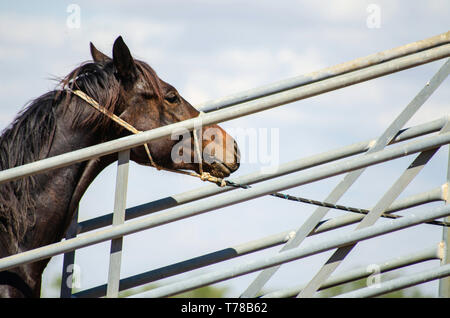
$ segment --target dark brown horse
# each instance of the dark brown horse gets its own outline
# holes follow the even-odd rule
[[[129,133],[65,88],[79,89],[141,132],[198,116],[199,112],[183,99],[174,87],[160,79],[148,64],[134,59],[120,36],[114,43],[112,59],[100,52],[91,44],[92,61],[83,64],[63,79],[60,87],[32,101],[3,133],[0,139],[0,169],[3,170],[125,136]],[[117,153],[18,180],[0,184],[0,258],[56,242],[63,238],[79,201],[89,185],[102,170],[117,159]],[[0,272],[0,297],[39,297],[42,273],[49,260],[45,260]],[[236,142],[216,124],[201,129],[215,128],[223,137],[203,142],[202,149],[210,145],[223,149],[225,161],[220,158],[203,162],[203,170],[214,176],[224,178],[239,167]],[[171,156],[171,150],[178,141],[168,137],[155,140],[147,143],[156,164],[166,168],[198,171],[199,165],[194,162],[174,161]],[[143,146],[131,149],[130,158],[140,164],[149,165],[149,159]]]

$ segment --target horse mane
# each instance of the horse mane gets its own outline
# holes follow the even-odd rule
[[[0,136],[0,170],[4,170],[22,165],[45,158],[50,152],[52,137],[56,129],[57,116],[56,112],[57,106],[63,106],[66,112],[69,108],[69,103],[73,112],[72,127],[88,127],[92,129],[98,129],[104,132],[108,126],[112,124],[108,117],[96,111],[91,112],[87,118],[81,119],[80,115],[88,106],[79,98],[68,92],[67,88],[81,90],[96,100],[109,111],[114,112],[120,98],[120,84],[115,75],[116,71],[112,61],[104,64],[90,61],[83,63],[58,82],[57,88],[29,102]],[[8,232],[10,242],[22,240],[28,229],[32,228],[35,223],[35,216],[34,211],[36,198],[33,194],[38,186],[35,175],[0,184],[0,232]],[[162,94],[160,81],[155,72],[146,62],[135,60],[138,71],[153,91],[158,100],[162,100]]]
[[[55,129],[55,92],[49,92],[36,99],[20,112],[12,123],[5,129],[0,137],[0,169],[4,170],[32,162],[41,157],[49,138]],[[36,185],[34,177],[27,177],[1,184],[0,187],[0,231],[9,233],[11,238],[22,239],[27,229],[34,224],[35,220],[33,209],[35,203],[32,197],[31,192]]]

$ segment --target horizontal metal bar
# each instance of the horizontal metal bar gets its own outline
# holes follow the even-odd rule
[[[6,170],[0,171],[0,183],[14,180],[26,176],[62,167],[86,160],[136,147],[155,139],[165,137],[183,129],[191,130],[195,127],[213,124],[230,120],[262,111],[285,104],[293,102],[352,85],[427,63],[450,56],[450,43],[434,48],[402,57],[352,72],[341,75],[266,97],[209,113],[199,117],[172,124],[100,144],[42,160]]]
[[[341,233],[335,236],[323,239],[318,239],[302,246],[287,250],[281,253],[277,253],[273,256],[259,258],[224,270],[220,270],[185,279],[182,281],[170,284],[153,289],[144,293],[145,297],[164,297],[173,295],[190,290],[254,272],[266,268],[306,257],[332,249],[344,246],[365,240],[388,233],[396,231],[438,218],[443,217],[450,214],[450,206],[444,206],[431,210],[426,210],[394,220],[390,220],[385,223],[380,223],[372,226],[359,229],[350,233]]]
[[[450,71],[450,60],[447,60],[439,69],[439,70],[431,79],[411,101],[380,136],[375,143],[365,154],[366,155],[385,148],[392,140],[397,133],[408,121],[413,115],[445,79]],[[328,212],[330,208],[318,207],[298,229],[295,238],[287,243],[281,250],[282,251],[298,246],[314,229],[317,225],[325,216]],[[360,169],[347,174],[333,189],[327,196],[324,201],[331,203],[336,203],[342,196],[355,182],[366,169]],[[280,266],[262,271],[257,277],[241,295],[241,297],[253,297],[274,274],[278,270]]]
[[[241,184],[252,184],[264,181],[323,164],[336,160],[341,159],[367,151],[375,140],[369,140],[322,153],[282,164],[273,172],[268,173],[256,172],[235,178],[230,181]],[[222,193],[235,189],[231,187],[218,187],[212,184],[185,192],[126,209],[126,220],[130,220],[137,217],[156,212]],[[441,130],[449,120],[449,115],[434,121],[404,129],[398,133],[391,144],[394,144]],[[78,233],[82,233],[112,224],[112,213],[80,222],[78,226]]]
[[[300,176],[296,175],[288,176],[281,179],[272,180],[260,185],[241,191],[234,191],[212,200],[197,202],[190,205],[178,207],[157,215],[152,215],[91,233],[84,234],[72,239],[56,243],[0,259],[0,270],[11,268],[26,263],[47,258],[62,253],[122,236],[138,232],[143,230],[203,213],[252,199],[275,192],[309,183],[394,159],[402,157],[422,151],[435,148],[450,143],[450,132],[440,135],[428,137],[380,151],[362,157],[346,159],[337,163],[332,163],[318,169],[303,172]]]
[[[367,287],[343,294],[336,296],[336,298],[359,298],[374,297],[379,296],[384,294],[402,289],[420,284],[445,277],[450,276],[450,264],[446,264],[446,265],[412,274],[402,277],[396,278],[380,284],[375,287]]]
[[[432,202],[441,201],[445,201],[443,194],[443,189],[445,185],[419,194],[413,195],[403,199],[400,199],[394,202],[389,209],[386,210],[385,213],[389,213],[405,209]],[[315,229],[310,235],[314,235],[338,228],[356,223],[360,221],[364,218],[364,215],[350,213],[345,215],[339,216],[334,218],[321,221]]]
[[[405,171],[404,171],[386,191],[360,223],[356,226],[356,230],[369,227],[375,224],[382,214],[398,197],[410,183],[420,172],[439,149],[440,148],[435,148],[420,153],[415,158]],[[300,293],[297,297],[300,298],[312,298],[322,283],[324,283],[351,252],[356,247],[357,243],[341,247],[340,247],[332,253],[325,263],[313,277],[304,289]],[[450,126],[445,126],[442,131],[449,131]]]
[[[431,190],[407,197],[403,199],[400,199],[394,202],[386,211],[386,213],[390,213],[414,207],[427,203],[441,201],[445,201],[443,189],[447,186],[445,184],[441,186]]]
[[[202,111],[207,112],[255,99],[290,89],[305,85],[349,72],[357,70],[373,65],[388,61],[389,60],[417,52],[450,42],[450,31],[445,33],[423,40],[373,54],[327,68],[308,74],[298,76],[260,87],[241,92],[201,104],[197,105],[196,108]]]
[[[224,249],[193,258],[180,262],[166,266],[140,274],[125,278],[120,280],[120,291],[132,288],[158,280],[196,269],[227,260],[285,243],[290,239],[295,231],[290,230],[263,238]],[[101,285],[90,289],[81,291],[73,295],[73,297],[81,298],[86,297],[101,297],[105,295],[106,289],[106,285]]]
[[[323,284],[319,290],[322,290],[364,278],[373,274],[373,272],[368,270],[368,265],[377,265],[378,267],[379,273],[383,273],[418,263],[432,260],[441,259],[441,254],[442,242],[439,244],[413,254],[409,253],[400,257],[394,258],[379,264],[371,264],[354,269],[342,274],[335,275],[331,277]],[[296,296],[306,285],[301,285],[288,288],[268,293],[262,296],[262,298],[283,298]]]

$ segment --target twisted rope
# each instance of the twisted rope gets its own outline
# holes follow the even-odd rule
[[[278,198],[293,201],[309,204],[317,206],[329,208],[339,210],[367,215],[370,211],[370,210],[341,205],[337,204],[305,198],[277,192],[270,195]],[[228,180],[225,180],[227,186],[238,188],[247,189],[252,188],[249,185],[236,183]],[[450,222],[432,220],[424,223],[428,224],[450,227]],[[401,218],[401,215],[387,213],[383,213],[381,216],[385,218],[396,219]]]

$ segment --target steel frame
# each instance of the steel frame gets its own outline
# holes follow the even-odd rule
[[[329,250],[335,250],[333,255],[307,284],[266,294],[264,297],[313,297],[318,290],[369,276],[362,268],[332,277],[333,272],[358,242],[443,217],[450,222],[450,210],[448,190],[450,172],[447,168],[447,182],[434,189],[399,200],[399,195],[440,148],[450,143],[450,118],[448,114],[438,120],[405,129],[401,129],[447,77],[450,71],[450,58],[446,62],[379,138],[358,143],[280,165],[276,172],[263,174],[259,171],[231,180],[236,183],[253,184],[253,188],[241,190],[230,187],[222,188],[210,185],[126,209],[129,157],[129,149],[183,128],[191,130],[199,124],[205,125],[222,122],[268,109],[427,63],[450,56],[450,31],[434,37],[351,61],[313,73],[304,75],[209,102],[197,107],[207,113],[201,117],[166,126],[0,172],[0,183],[13,180],[115,152],[119,153],[117,173],[114,213],[78,223],[76,214],[67,234],[66,240],[0,259],[0,271],[23,264],[65,253],[60,297],[118,297],[120,291],[275,246],[283,245],[279,253],[228,268],[200,275],[174,283],[161,286],[144,294],[149,297],[165,297],[255,271],[262,271],[240,297],[255,297],[282,264]],[[368,167],[413,154],[417,154],[411,164],[372,209],[366,215],[350,214],[325,220],[329,207],[320,207],[296,230],[289,230],[126,278],[120,278],[123,236],[234,204],[338,175],[347,174],[324,201],[335,204]],[[371,297],[433,279],[440,279],[439,297],[450,297],[450,283],[449,252],[450,236],[448,227],[443,228],[443,241],[429,249],[380,264],[381,272],[388,271],[420,262],[439,259],[441,266],[416,274],[398,278],[385,283],[375,290],[367,288],[340,296],[346,297]],[[111,240],[110,262],[108,280],[106,284],[73,294],[68,279],[68,267],[74,263],[75,249]],[[446,205],[381,223],[375,221],[384,213],[389,213],[440,200]],[[318,238],[309,244],[300,245],[307,236],[315,235],[358,222],[355,231],[338,234],[326,239]],[[196,201],[211,196],[217,196],[216,200]]]

